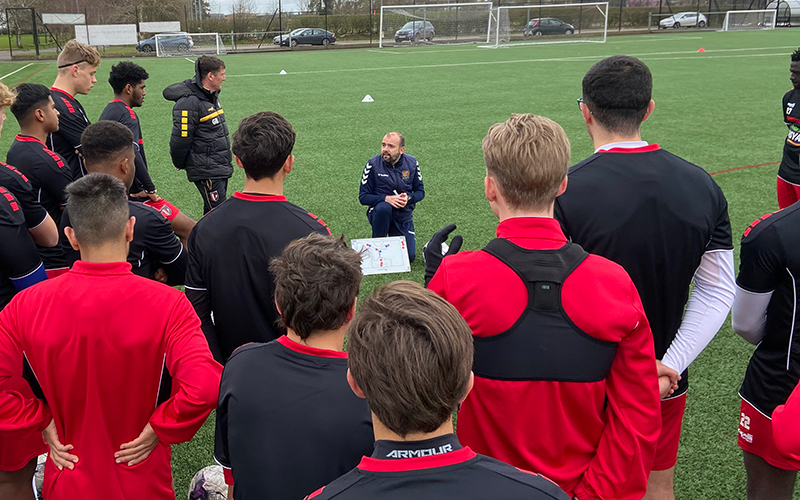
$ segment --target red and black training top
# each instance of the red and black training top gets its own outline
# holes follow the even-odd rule
[[[17,286],[14,285],[14,281],[20,282],[35,272],[42,264],[33,242],[27,230],[22,208],[15,197],[5,187],[0,185],[0,243],[0,295],[0,311],[4,308],[17,292]]]
[[[278,315],[274,300],[274,288],[273,277],[268,269],[270,260],[281,253],[290,242],[315,232],[324,235],[331,234],[326,224],[319,218],[286,200],[284,196],[242,193],[236,192],[232,197],[204,216],[193,229],[188,242],[189,256],[186,277],[186,292],[203,323],[203,329],[215,358],[223,363],[236,348],[250,342],[270,342],[283,334],[276,325]]]
[[[7,160],[9,164],[13,165],[29,179],[33,190],[41,204],[47,211],[57,225],[60,223],[63,211],[66,205],[66,186],[74,180],[72,173],[69,167],[58,153],[54,152],[39,140],[31,136],[17,135],[7,153]],[[39,252],[46,269],[61,269],[67,266],[66,261],[59,247],[48,247],[36,246]]]
[[[784,142],[782,159],[779,168],[778,177],[792,184],[800,185],[800,106],[796,106],[800,100],[800,92],[796,89],[792,89],[785,94],[782,101],[784,122],[788,128],[788,132]]]
[[[364,399],[358,398],[351,390],[347,381],[347,353],[306,347],[283,336],[273,342],[248,344],[236,350],[225,366],[220,387],[220,396],[216,415],[215,460],[225,467],[226,482],[231,485],[235,479],[234,499],[239,500],[271,498],[280,499],[298,499],[338,478],[357,465],[361,457],[372,452],[374,441],[370,412]]]
[[[513,500],[523,499],[534,500],[569,500],[568,496],[555,484],[542,476],[521,470],[497,460],[475,453],[468,447],[462,447],[454,434],[415,442],[377,441],[371,457],[364,457],[356,468],[333,482],[308,496],[306,500],[351,499],[399,500],[455,499],[464,500],[476,499]]]
[[[86,127],[91,124],[82,106],[72,95],[65,91],[51,86],[51,94],[55,105],[55,109],[59,111],[59,130],[50,134],[48,141],[48,147],[60,155],[70,167],[74,180],[83,177],[87,173],[76,150],[81,146],[81,136]]]
[[[0,184],[13,194],[22,208],[24,215],[26,225],[28,229],[33,229],[39,226],[45,219],[48,213],[40,203],[37,195],[33,190],[30,179],[13,166],[0,162]]]
[[[732,236],[726,198],[707,171],[662,149],[656,143],[644,147],[631,149],[617,148],[595,154],[569,169],[569,188],[555,201],[555,217],[561,224],[566,236],[590,253],[602,256],[619,264],[627,271],[637,288],[653,333],[656,359],[662,359],[677,333],[689,294],[689,286],[705,252],[732,249]],[[689,379],[684,371],[678,390],[670,397],[677,397],[686,391]]]
[[[107,120],[119,122],[131,130],[134,139],[135,147],[135,174],[134,183],[131,189],[131,193],[137,193],[143,190],[147,191],[151,191],[155,190],[155,186],[149,174],[144,148],[144,144],[139,119],[134,110],[123,101],[119,99],[114,99],[107,104],[100,116],[98,120]]]
[[[772,214],[768,214],[756,220],[746,229],[741,244],[740,267],[737,283],[739,287],[753,293],[772,293],[766,312],[766,322],[764,336],[750,359],[740,391],[741,396],[763,414],[769,417],[777,406],[784,403],[800,380],[800,345],[798,305],[798,285],[797,280],[800,276],[800,256],[797,251],[800,246],[800,204],[795,204]]]

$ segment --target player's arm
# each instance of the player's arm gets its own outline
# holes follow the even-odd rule
[[[220,394],[216,411],[215,430],[214,455],[215,461],[223,467],[225,482],[230,488],[234,485],[234,481],[232,473],[228,442],[228,403],[231,396],[231,385],[228,379],[224,368],[220,385]],[[229,496],[230,500],[234,497]]]
[[[171,286],[183,285],[185,281],[186,270],[188,259],[188,254],[172,229],[168,220],[153,210],[149,215],[144,237],[144,245],[148,253],[161,263],[168,277],[167,284]]]
[[[556,197],[554,205],[554,213],[553,217],[558,221],[561,227],[562,231],[569,241],[572,241],[571,235],[569,230],[564,212],[558,197]]]
[[[661,424],[659,394],[652,334],[637,291],[633,283],[628,280],[628,296],[635,321],[633,330],[618,343],[616,355],[610,371],[606,379],[607,410],[606,415],[607,422],[595,455],[581,481],[575,489],[575,497],[582,499],[614,498],[620,500],[638,500],[645,494],[651,465],[654,457]]]
[[[22,291],[26,288],[46,279],[47,275],[36,248],[30,236],[23,225],[16,226],[0,225],[0,240],[2,244],[0,248],[0,267],[18,291]]]
[[[359,194],[359,202],[363,205],[371,207],[385,200],[385,195],[376,194],[375,189],[375,180],[374,167],[368,161],[362,173]]]
[[[29,180],[20,172],[11,166],[6,166],[15,173],[7,178],[5,187],[14,195],[22,208],[28,230],[35,243],[47,247],[52,247],[58,244],[58,229],[52,218],[40,203],[30,184]]]
[[[719,209],[715,227],[694,277],[694,286],[688,299],[685,313],[675,338],[660,362],[680,374],[690,365],[714,337],[724,322],[733,304],[736,292],[731,228],[727,210],[727,203],[719,187],[714,184],[718,199]]]
[[[409,198],[408,203],[416,203],[424,199],[425,195],[424,186],[420,169],[419,162],[416,163],[415,172],[413,173],[412,188],[412,193]]]
[[[134,143],[135,157],[134,163],[135,169],[135,179],[141,189],[149,193],[155,192],[156,188],[152,180],[143,158],[138,144]]]
[[[42,188],[49,192],[54,198],[58,200],[62,211],[65,208],[67,199],[66,190],[67,185],[74,181],[70,168],[63,159],[56,159],[49,157],[41,159],[42,163],[39,168],[40,176],[40,180]]]
[[[800,428],[797,424],[800,420],[800,385],[797,385],[784,405],[777,406],[772,414],[772,423],[773,441],[776,447],[781,454],[794,460],[800,460]]]
[[[767,308],[773,293],[779,281],[779,277],[785,268],[785,252],[780,240],[773,227],[768,227],[754,235],[750,235],[750,230],[762,219],[758,219],[748,229],[742,239],[741,245],[739,274],[737,278],[737,291],[732,310],[732,327],[735,332],[747,341],[753,344],[760,342],[765,332]]]
[[[72,113],[64,105],[59,110],[60,114],[59,119],[59,128],[57,132],[63,138],[68,141],[71,146],[76,149],[81,145],[81,136],[83,132],[88,125],[79,111],[76,108]]]
[[[157,408],[148,422],[159,439],[166,444],[170,445],[190,440],[203,424],[210,413],[217,405],[222,367],[213,359],[200,329],[200,322],[194,312],[190,303],[182,296],[173,304],[166,329],[167,333],[166,366],[173,379],[173,396]]]
[[[197,99],[191,97],[180,100],[174,105],[173,112],[173,125],[172,134],[170,140],[170,152],[173,164],[178,169],[185,169],[186,165],[186,161],[189,154],[195,131],[199,123],[199,114],[197,108]]]
[[[186,271],[185,292],[201,322],[201,328],[214,359],[221,363],[225,362],[218,337],[212,317],[211,298],[205,283],[203,268],[204,261],[202,251],[197,244],[197,231],[193,231],[189,237],[188,254],[188,261]]]

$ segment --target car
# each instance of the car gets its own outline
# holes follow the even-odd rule
[[[195,45],[191,36],[184,32],[177,32],[173,33],[164,33],[157,35],[159,38],[160,49],[176,50],[180,52],[189,52],[187,51]],[[156,35],[140,42],[136,46],[137,52],[152,52],[156,51]]]
[[[528,22],[523,31],[523,36],[536,36],[560,34],[572,35],[575,31],[574,26],[555,18],[538,18],[536,19],[532,19]]]
[[[395,33],[395,42],[400,43],[404,41],[416,42],[423,38],[426,41],[431,41],[434,39],[435,33],[434,27],[431,22],[425,21],[409,21],[398,30]]]
[[[659,29],[675,28],[676,29],[682,27],[697,27],[702,28],[707,25],[707,18],[702,13],[694,12],[682,12],[661,20],[659,23]]]
[[[336,42],[336,34],[319,28],[299,28],[292,31],[287,35],[279,35],[273,38],[273,43],[282,46],[296,46],[300,44],[320,45],[327,46]]]

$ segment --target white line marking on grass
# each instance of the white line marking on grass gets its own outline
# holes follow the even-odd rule
[[[37,63],[30,63],[16,70],[1,77],[0,78],[1,81],[7,77],[19,72],[28,67],[31,66]]]
[[[383,49],[377,49],[379,50],[373,49],[367,49],[368,52],[384,53],[389,54],[393,54],[400,55],[404,53],[399,52],[395,52]]]
[[[186,60],[192,63],[194,63],[196,62],[188,57],[185,57]]]
[[[499,61],[483,61],[456,63],[384,67],[356,68],[304,71],[293,72],[293,74],[317,74],[363,72],[411,69],[425,69],[472,66],[510,64],[542,62],[577,62],[597,60],[610,56],[606,55],[592,55],[590,56],[580,56],[557,58],[545,58]],[[794,48],[794,46],[778,46],[776,47],[748,48],[708,50],[702,56],[693,51],[678,51],[631,54],[631,56],[656,60],[698,59],[720,58],[725,56],[708,55],[711,53]],[[254,77],[277,76],[272,72],[271,74],[253,74],[227,75],[231,77]],[[784,52],[771,54],[727,56],[728,58],[743,57],[753,57],[786,55]],[[651,56],[669,56],[677,55],[685,57],[667,58],[654,58]]]

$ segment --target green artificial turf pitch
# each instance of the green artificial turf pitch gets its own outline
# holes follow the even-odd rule
[[[334,233],[356,238],[371,236],[364,209],[357,201],[360,176],[367,159],[379,152],[380,140],[386,131],[397,130],[405,134],[408,152],[420,160],[427,197],[417,207],[415,217],[419,254],[410,274],[366,277],[362,286],[362,297],[379,284],[398,279],[423,280],[422,246],[436,230],[453,221],[465,240],[465,249],[478,249],[494,236],[495,220],[484,197],[481,141],[490,125],[507,119],[511,113],[533,113],[548,116],[563,126],[571,140],[573,163],[594,152],[575,100],[581,95],[581,79],[591,65],[605,56],[624,54],[640,57],[653,71],[655,111],[643,126],[643,137],[713,172],[779,161],[785,131],[781,114],[781,97],[789,88],[789,53],[798,47],[794,30],[777,30],[770,32],[702,33],[663,33],[609,38],[606,44],[583,43],[488,49],[474,46],[304,51],[224,56],[228,77],[220,97],[232,134],[241,118],[262,110],[278,111],[292,123],[297,133],[295,166],[286,183],[287,198],[327,221]],[[733,333],[728,322],[691,367],[691,383],[676,474],[677,498],[744,498],[745,475],[736,441],[739,403],[737,391],[753,348]],[[172,104],[160,96],[165,86],[193,75],[192,61],[178,57],[135,59],[150,72],[144,106],[139,110],[151,173],[160,193],[196,219],[202,214],[201,199],[194,186],[171,166],[168,151]],[[776,164],[715,174],[728,199],[737,256],[739,236],[752,220],[777,208],[775,193]],[[213,422],[211,418],[192,442],[174,447],[173,467],[178,498],[185,498],[189,479],[200,468],[213,463]],[[23,81],[52,85],[56,72],[56,64],[17,62],[0,65],[0,76],[24,68],[2,80],[10,85]],[[113,95],[106,79],[114,60],[104,60],[98,73],[98,82],[88,96],[78,96],[93,121]],[[6,150],[19,128],[11,116],[0,138],[0,150]],[[237,168],[228,192],[243,189],[243,173]],[[360,102],[367,93],[375,99],[371,104]]]

